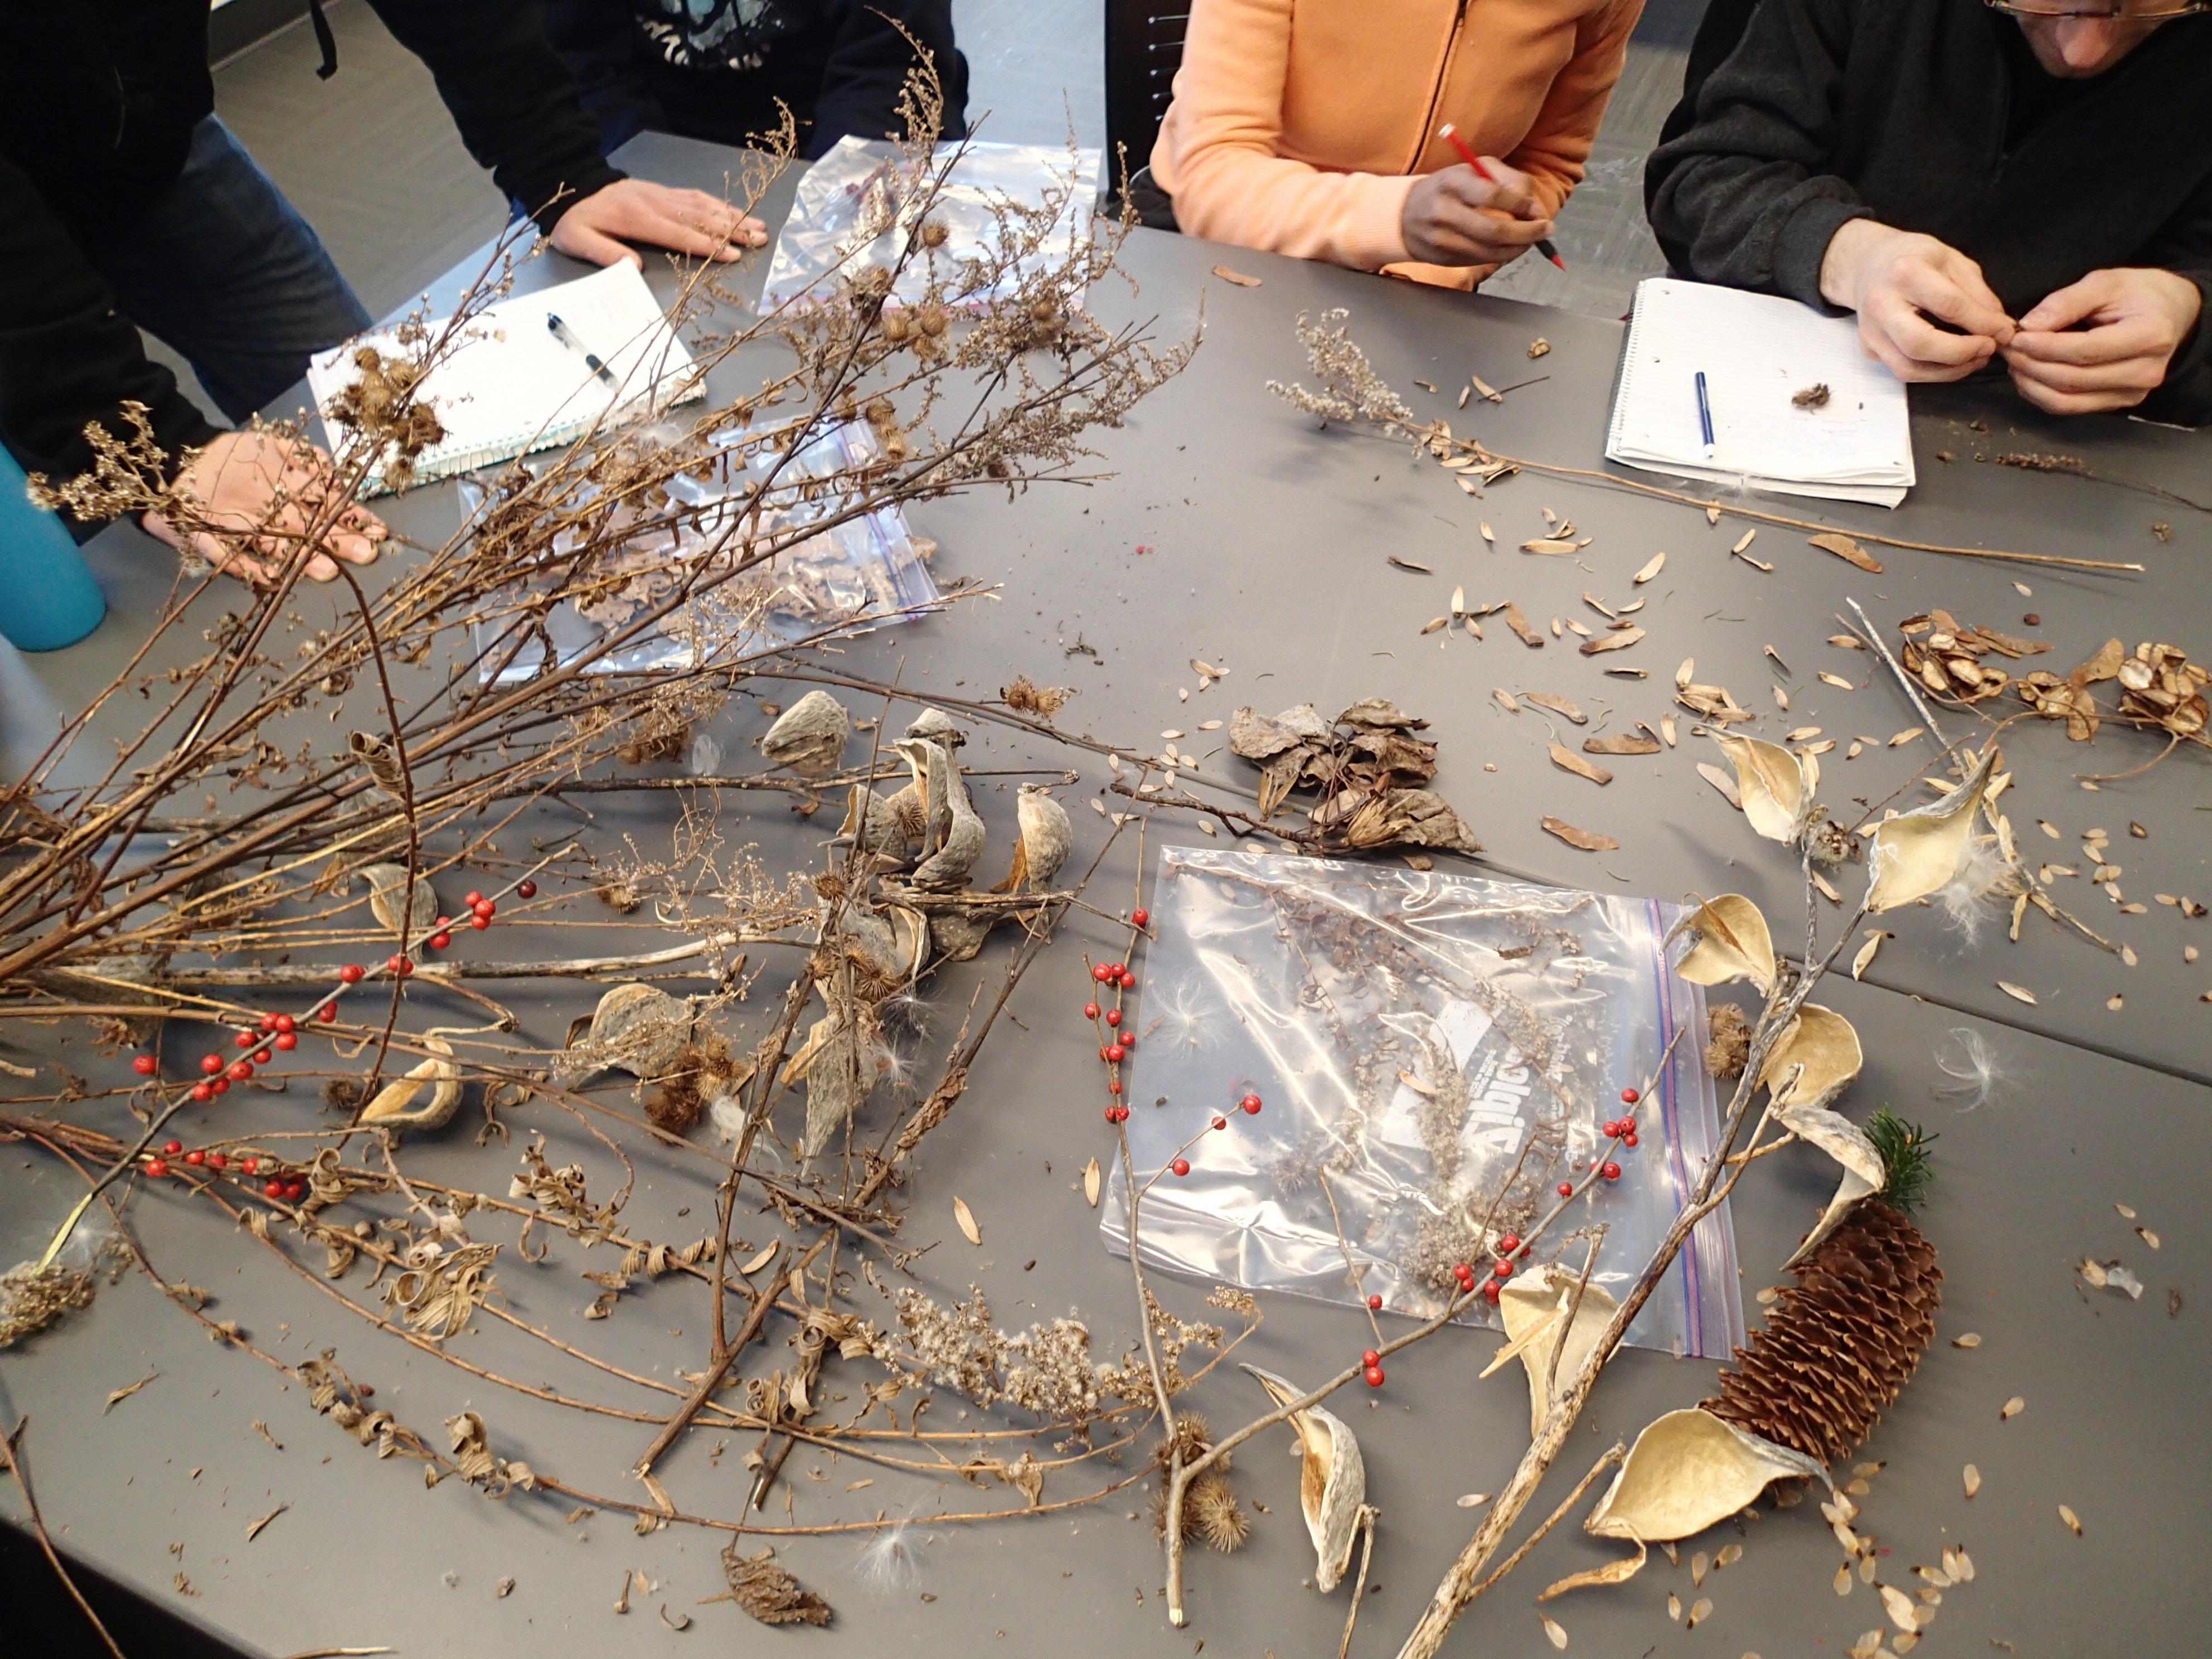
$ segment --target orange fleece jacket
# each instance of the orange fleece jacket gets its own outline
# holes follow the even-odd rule
[[[1445,267],[1410,262],[1401,228],[1402,208],[1417,177],[1459,161],[1437,128],[1451,122],[1479,154],[1499,157],[1526,173],[1547,213],[1555,215],[1578,181],[1644,0],[1193,0],[1184,53],[1151,164],[1154,179],[1172,198],[1181,228],[1197,236],[1466,289],[1481,281],[1495,266]]]

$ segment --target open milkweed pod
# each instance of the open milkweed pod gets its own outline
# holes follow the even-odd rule
[[[1710,733],[1734,764],[1742,811],[1759,836],[1788,844],[1796,844],[1812,808],[1817,777],[1817,760],[1800,757],[1779,745],[1717,730]]]
[[[369,908],[380,924],[397,938],[401,933],[401,893],[409,892],[406,933],[411,938],[420,938],[433,930],[439,913],[437,897],[428,879],[416,874],[410,890],[406,866],[394,863],[379,863],[364,866],[356,872],[370,884]]]
[[[1547,1265],[1532,1269],[1507,1282],[1500,1290],[1499,1306],[1506,1332],[1526,1371],[1529,1386],[1532,1437],[1540,1431],[1552,1406],[1566,1391],[1618,1307],[1617,1299],[1594,1284],[1586,1286],[1570,1325],[1567,1310],[1574,1302],[1576,1277]],[[1548,1395],[1544,1383],[1547,1371],[1553,1381]]]
[[[1759,1080],[1768,1088],[1776,1113],[1787,1124],[1792,1109],[1827,1106],[1857,1077],[1863,1066],[1863,1053],[1855,1030],[1845,1018],[1822,1006],[1806,1003],[1770,1050]]]
[[[420,1060],[402,1077],[387,1083],[362,1108],[358,1121],[361,1125],[403,1129],[439,1128],[450,1121],[460,1103],[463,1090],[450,1045],[435,1034],[424,1036],[424,1045],[435,1052]]]
[[[1762,914],[1753,902],[1741,895],[1725,894],[1705,902],[1675,925],[1674,933],[1692,936],[1692,945],[1674,967],[1678,975],[1700,985],[1713,985],[1747,979],[1765,993],[1770,993],[1775,979],[1776,960],[1770,931]]]
[[[1844,1172],[1837,1191],[1810,1233],[1783,1267],[1787,1272],[1809,1259],[1859,1201],[1881,1190],[1887,1182],[1887,1172],[1879,1151],[1863,1131],[1837,1113],[1817,1106],[1795,1105],[1779,1108],[1775,1114],[1784,1127],[1827,1152],[1839,1163]]]
[[[1868,855],[1870,875],[1867,904],[1871,912],[1887,911],[1930,896],[1948,884],[1972,857],[1975,817],[1986,793],[1999,750],[1990,744],[1964,781],[1935,801],[1884,820],[1873,833]]]
[[[1640,1433],[1608,1489],[1583,1525],[1594,1535],[1649,1542],[1668,1542],[1689,1537],[1747,1507],[1776,1479],[1802,1476],[1828,1481],[1823,1466],[1802,1454],[1746,1431],[1697,1407],[1664,1413]]]
[[[1316,1588],[1325,1594],[1334,1589],[1348,1567],[1364,1498],[1364,1462],[1357,1442],[1347,1425],[1328,1411],[1316,1406],[1292,1413],[1289,1420],[1297,1437],[1302,1461],[1300,1504],[1317,1555]],[[1258,1382],[1279,1409],[1305,1393],[1279,1376],[1249,1364],[1241,1367]]]

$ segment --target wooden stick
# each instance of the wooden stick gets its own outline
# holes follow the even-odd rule
[[[739,1353],[758,1333],[775,1304],[776,1287],[782,1282],[788,1249],[780,1249],[771,1267],[769,1277],[753,1295],[751,1307],[737,1333],[712,1359],[692,1393],[671,1417],[633,1467],[633,1473],[641,1479],[650,1472],[658,1457],[666,1450],[720,1385]]]

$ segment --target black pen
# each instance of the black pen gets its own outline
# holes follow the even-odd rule
[[[619,390],[619,383],[612,372],[603,361],[586,348],[557,314],[549,313],[547,319],[548,330],[564,345],[581,356],[588,367],[611,389]]]

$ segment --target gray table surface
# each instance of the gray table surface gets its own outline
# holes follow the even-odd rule
[[[1820,646],[1846,592],[1885,622],[1933,604],[2002,627],[2036,607],[2064,665],[2103,640],[2187,632],[2186,568],[2209,544],[2203,517],[2109,485],[1973,465],[1970,428],[2187,491],[2200,439],[2118,422],[2048,427],[1993,390],[1915,396],[1923,483],[1904,509],[1805,512],[1920,538],[2143,559],[2139,579],[2061,577],[1898,552],[1874,579],[1771,529],[1755,545],[1772,575],[1728,558],[1737,528],[1613,491],[1524,476],[1474,501],[1396,447],[1313,428],[1261,388],[1303,372],[1291,319],[1337,304],[1394,380],[1553,378],[1452,420],[1510,453],[1596,465],[1617,328],[1507,302],[1455,296],[1173,238],[1139,234],[1127,252],[1139,292],[1100,291],[1100,313],[1206,330],[1194,366],[1101,443],[1103,483],[916,510],[947,574],[1000,582],[1003,599],[861,641],[856,668],[980,696],[1020,672],[1081,689],[1062,722],[1138,749],[1234,708],[1389,695],[1435,720],[1450,793],[1507,872],[1661,897],[1732,887],[1793,913],[1784,863],[1693,773],[1694,751],[1618,762],[1604,790],[1550,768],[1538,717],[1496,710],[1491,687],[1557,690],[1625,724],[1657,715],[1682,656],[1761,712],[1760,733],[1801,723],[1882,737],[1915,720],[1867,662]],[[2208,1455],[2196,1384],[2211,1352],[2198,1307],[2207,1261],[2191,1135],[2211,1101],[2204,967],[2178,973],[2187,927],[2168,908],[2128,919],[2100,897],[2084,915],[2137,944],[2132,971],[2036,921],[2016,947],[1996,927],[1972,951],[1911,917],[1862,984],[1823,990],[1867,1039],[1854,1115],[1885,1103],[1941,1130],[1941,1180],[1923,1222],[1942,1253],[1948,1296],[1929,1361],[1862,1455],[1883,1462],[1860,1523],[1889,1545],[1893,1580],[1955,1540],[1974,1552],[1978,1582],[1949,1592],[1923,1652],[2183,1653],[2212,1608],[2195,1549]],[[566,1502],[422,1487],[410,1465],[377,1462],[253,1360],[219,1350],[135,1276],[28,1349],[0,1356],[0,1416],[27,1412],[49,1517],[72,1551],[257,1653],[348,1643],[440,1655],[771,1640],[712,1595],[721,1537],[680,1528],[641,1539],[612,1511],[564,1522]],[[1168,1628],[1143,1495],[987,1528],[931,1524],[938,1511],[1006,1504],[1013,1495],[796,1455],[788,1468],[799,1523],[912,1512],[913,1575],[867,1589],[853,1538],[793,1539],[780,1558],[838,1607],[833,1627],[778,1638],[836,1651],[943,1651],[1050,1640],[1081,1651],[1330,1652],[1345,1600],[1316,1596],[1284,1436],[1238,1456],[1239,1490],[1268,1506],[1237,1559],[1193,1554],[1190,1632]],[[1103,1352],[1132,1336],[1127,1267],[1098,1249],[1076,1173],[1104,1147],[1087,1078],[1079,949],[1109,941],[1080,917],[1028,979],[906,1194],[921,1279],[942,1296],[982,1285],[1003,1326],[1080,1309]],[[136,1200],[132,1221],[162,1272],[209,1288],[257,1343],[294,1361],[326,1347],[425,1432],[465,1407],[483,1412],[499,1451],[618,1497],[646,1429],[521,1397],[392,1342],[199,1207],[159,1192]],[[1476,1386],[1494,1338],[1451,1332],[1396,1358],[1382,1395],[1350,1403],[1383,1521],[1356,1652],[1389,1654],[1470,1525],[1455,1495],[1496,1490],[1526,1443],[1525,1388],[1510,1370]],[[1582,1653],[1837,1651],[1881,1620],[1870,1591],[1832,1594],[1836,1546],[1809,1505],[1715,1533],[1747,1553],[1693,1593],[1687,1563],[1552,1606]],[[2044,728],[2012,736],[2014,823],[2110,829],[2130,896],[2212,890],[2189,815],[2205,792],[2195,755],[2091,796],[2069,774],[2126,769],[2153,751],[2114,729],[2085,749]],[[585,1323],[597,1259],[563,1240],[536,1267],[501,1255],[508,1306],[640,1374],[665,1379],[698,1361],[702,1299],[675,1281],[629,1293],[613,1321]],[[1635,568],[1665,546],[1638,684],[1610,680],[1565,647],[1419,637],[1455,582],[1548,619],[1589,590],[1618,603]],[[0,664],[8,743],[18,747],[118,664],[166,588],[167,554],[121,529],[93,547],[116,615],[85,647]],[[1713,1365],[1632,1352],[1614,1364],[1538,1514],[1605,1444],[1705,1391]],[[1799,1147],[1747,1182],[1733,1207],[1748,1301],[1824,1197],[1832,1166]],[[1452,1652],[1549,1653],[1529,1598],[1605,1553],[1564,1528],[1455,1637]],[[1341,1310],[1274,1297],[1243,1357],[1299,1378],[1341,1364],[1364,1328]],[[707,1225],[714,1165],[707,1157],[641,1146],[629,1225],[678,1243]],[[665,1407],[509,1329],[479,1324],[453,1346],[474,1364],[638,1411]],[[0,1165],[0,1261],[33,1249],[73,1194],[73,1178],[41,1154],[11,1148]],[[743,1501],[744,1438],[696,1433],[663,1467],[679,1504],[726,1516]],[[464,1123],[410,1150],[424,1175],[497,1189],[514,1153],[474,1146]],[[821,833],[781,811],[725,799],[724,818],[775,868],[808,858]],[[1956,1030],[1981,1034],[2001,1074],[1996,1097],[1971,1112],[1935,1094]],[[297,1127],[313,1110],[308,1087],[240,1098],[179,1133]],[[1510,548],[1539,530],[1547,504],[1596,536],[1584,564],[1485,550],[1478,517]],[[611,1188],[618,1172],[567,1119],[526,1112],[512,1126]],[[712,183],[723,163],[705,147],[646,139],[625,158],[647,177]],[[594,838],[666,836],[669,801],[595,799]],[[511,1000],[531,1041],[554,1043],[587,993],[566,987]],[[114,1082],[120,1070],[66,1029],[16,1054]],[[2072,1264],[2118,1256],[2149,1286],[2141,1302],[2086,1291]],[[940,987],[922,1075],[996,951]],[[1576,854],[1537,830],[1546,811],[1620,837],[1618,854]],[[1058,764],[1060,750],[992,730],[970,750],[1000,766]],[[1828,773],[1875,799],[1907,773],[1887,750]],[[443,489],[392,503],[394,521],[428,538],[453,520]],[[1794,671],[1791,714],[1769,714],[1759,647],[1771,641]],[[1224,1376],[1195,1396],[1217,1424],[1242,1420],[1256,1400]],[[1128,892],[1139,873],[1126,838],[1101,872],[1101,892]],[[1716,1605],[1695,1634],[1667,1620],[1667,1590]],[[623,1620],[609,1611],[629,1566],[657,1581]],[[730,752],[764,725],[749,703],[723,717]],[[1081,1468],[1052,1474],[1048,1503],[1103,1485]],[[980,1249],[950,1224],[955,1194],[982,1222]],[[1206,279],[1217,258],[1264,279],[1250,290]],[[1008,789],[983,798],[999,845],[1012,812]],[[1170,1304],[1194,1315],[1201,1286],[1167,1279]],[[105,1396],[153,1369],[160,1376],[108,1413]],[[2032,1011],[1993,989],[1999,976],[2037,991]],[[1188,657],[1232,670],[1200,693]],[[245,1527],[281,1501],[292,1506],[249,1544]],[[744,1037],[770,1020],[772,996],[747,1006]],[[1823,665],[1864,686],[1843,694],[1811,678]],[[1432,578],[1389,569],[1386,552],[1436,567]],[[2160,1236],[2154,1253],[2113,1205]],[[120,1126],[112,1101],[75,1111]],[[1104,826],[1076,814],[1085,852]]]

